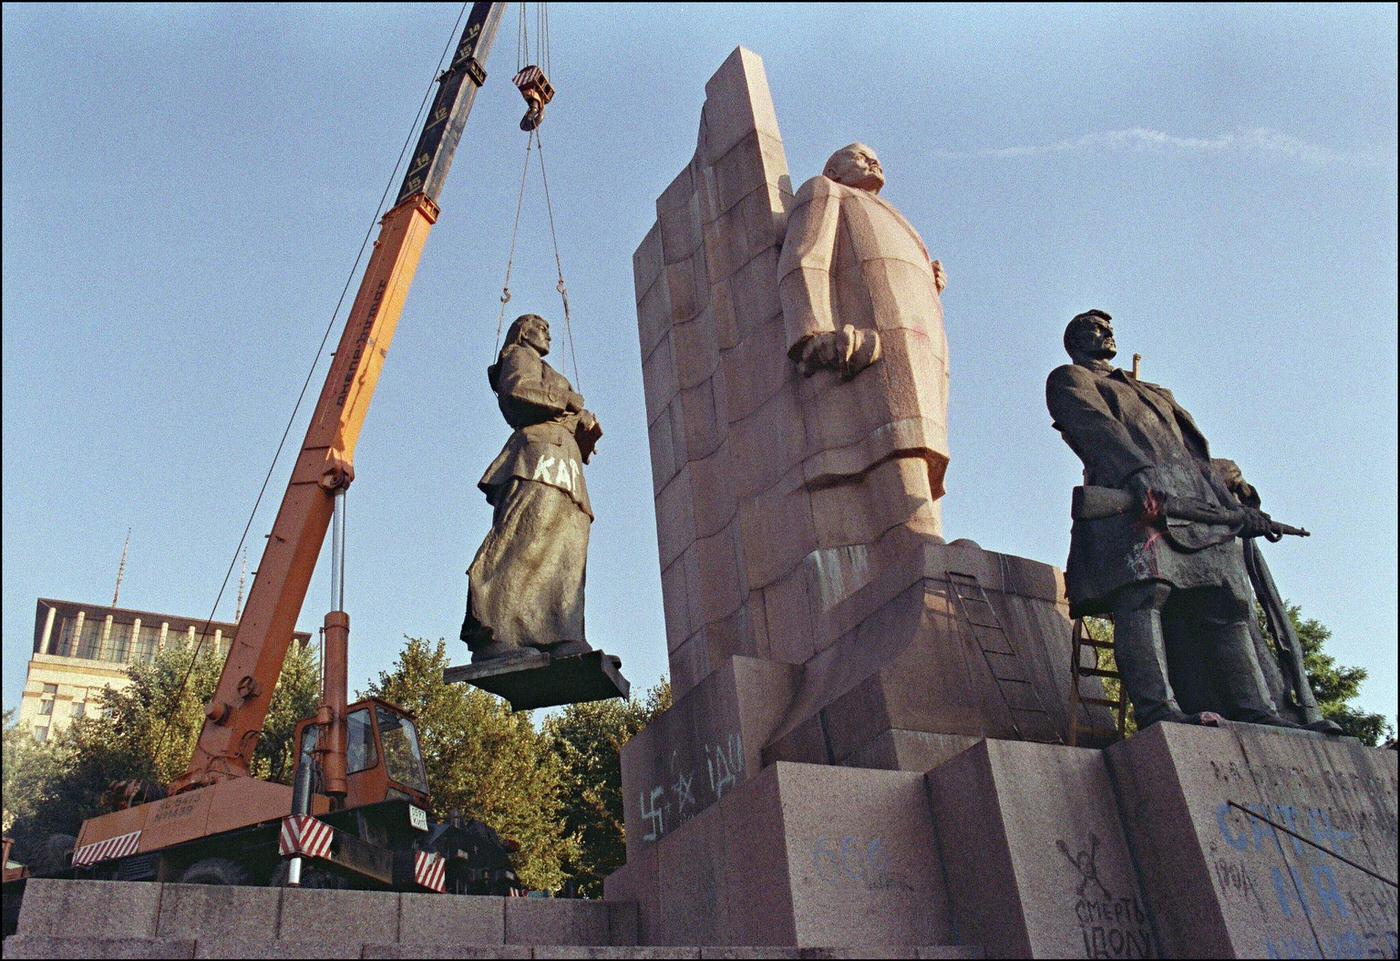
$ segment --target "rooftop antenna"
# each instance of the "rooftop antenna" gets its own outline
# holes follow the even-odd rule
[[[241,619],[241,615],[247,571],[247,548],[245,547],[243,551],[242,567],[240,577],[236,601],[235,604],[234,623],[238,623]]]
[[[131,528],[128,528],[122,552],[116,577],[112,607],[117,607],[120,590],[122,584],[127,557],[131,532]]]

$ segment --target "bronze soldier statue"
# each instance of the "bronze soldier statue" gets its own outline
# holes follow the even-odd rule
[[[493,524],[470,567],[467,611],[461,633],[477,663],[531,648],[564,658],[590,651],[584,632],[584,591],[587,549],[593,515],[582,470],[602,432],[596,417],[584,408],[584,400],[566,379],[543,360],[550,347],[549,324],[539,315],[525,314],[513,321],[496,363],[488,367],[488,379],[497,396],[501,413],[514,432],[478,484],[494,509]]]
[[[1073,318],[1064,332],[1064,345],[1073,362],[1051,372],[1046,387],[1048,408],[1061,435],[1085,466],[1085,487],[1078,491],[1065,581],[1072,615],[1107,614],[1114,619],[1116,661],[1140,729],[1162,720],[1214,724],[1217,713],[1233,720],[1289,727],[1300,726],[1278,715],[1251,638],[1252,595],[1241,538],[1306,532],[1283,528],[1258,509],[1241,504],[1213,471],[1207,442],[1188,412],[1162,387],[1142,382],[1109,363],[1116,354],[1110,315],[1093,309]],[[1120,513],[1088,509],[1098,492],[1131,506]]]

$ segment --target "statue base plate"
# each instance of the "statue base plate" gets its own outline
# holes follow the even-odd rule
[[[485,661],[447,668],[443,673],[444,683],[465,682],[504,698],[515,711],[628,696],[630,685],[620,671],[621,659],[598,650],[566,657],[552,657],[543,651],[529,649]]]

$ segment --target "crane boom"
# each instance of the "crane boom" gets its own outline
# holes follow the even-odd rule
[[[477,92],[486,77],[483,66],[503,17],[504,3],[475,3],[450,65],[438,80],[439,89],[412,156],[394,207],[386,214],[313,415],[250,591],[240,624],[212,699],[188,770],[171,787],[172,793],[248,775],[251,761],[332,514],[334,494],[352,481],[354,449],[422,251],[439,211],[436,202]]]

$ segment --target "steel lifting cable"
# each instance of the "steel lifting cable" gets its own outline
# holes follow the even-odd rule
[[[499,352],[505,310],[512,297],[509,284],[513,268],[513,261],[516,249],[518,232],[530,161],[530,155],[536,133],[532,131],[527,139],[525,158],[518,195],[505,275],[500,301],[501,305],[498,317],[493,355]]]
[[[577,392],[582,392],[571,327],[570,306],[567,288],[564,277],[555,227],[554,215],[545,166],[542,142],[537,129],[535,133],[536,141],[539,145],[540,164],[551,236],[556,264],[557,278],[556,288],[561,296],[572,365],[574,369],[574,387]]]
[[[398,178],[398,172],[419,128],[419,123],[458,34],[458,29],[469,2],[463,2],[437,67],[434,71],[378,204],[338,299],[262,484],[213,606],[201,632],[188,665],[174,696],[169,710],[161,722],[161,734],[152,758],[157,762],[168,736],[170,724],[193,670],[234,567],[275,469],[344,301],[385,204]]]

